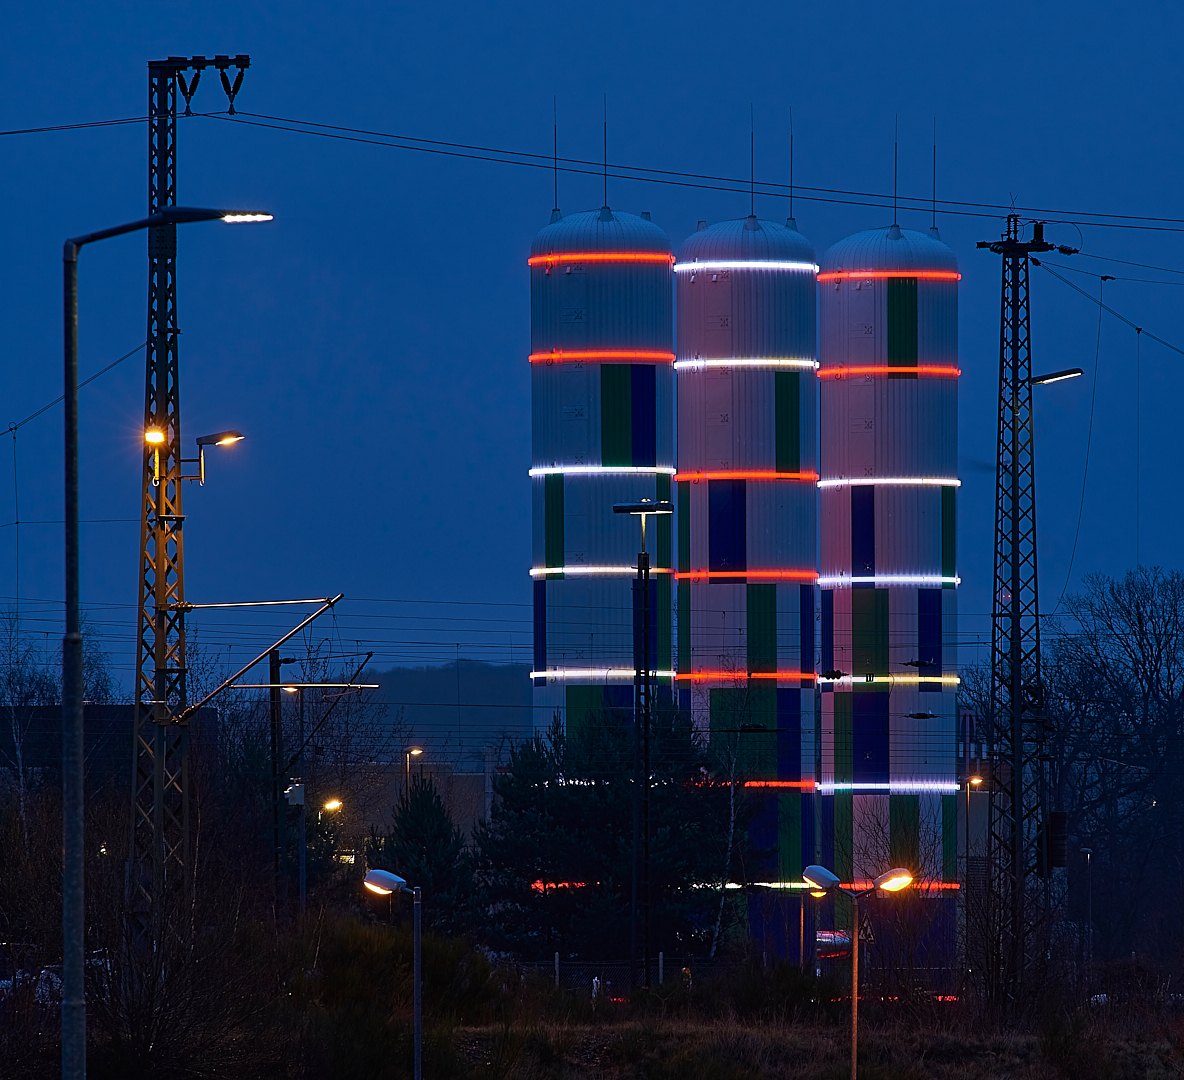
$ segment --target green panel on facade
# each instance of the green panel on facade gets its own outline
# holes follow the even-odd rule
[[[677,485],[677,505],[676,509],[677,517],[678,543],[678,572],[683,573],[690,571],[690,481],[679,481]]]
[[[691,619],[690,582],[686,580],[677,582],[678,614],[678,670],[685,673],[691,671],[691,652],[690,643]]]
[[[793,881],[800,881],[803,869],[801,854],[801,795],[794,792],[779,794],[778,801],[778,880],[782,882]]]
[[[858,680],[867,675],[886,676],[889,672],[889,590],[857,588],[852,590],[852,633],[853,665],[852,674],[857,691],[862,685],[868,690],[874,690],[877,684],[861,684]]]
[[[593,685],[567,685],[565,694],[566,712],[566,733],[569,738],[579,734],[587,722],[600,714],[604,708],[604,696],[602,687]]]
[[[841,881],[852,882],[854,875],[853,840],[853,794],[849,791],[836,793],[834,797],[834,873],[839,876]],[[850,926],[850,910],[848,906],[845,924]],[[841,897],[836,900],[836,917],[838,910],[838,901],[847,898]],[[843,925],[836,921],[836,925]]]
[[[560,567],[564,565],[564,476],[560,474],[547,474],[544,479],[545,567]]]
[[[942,882],[957,882],[958,822],[959,794],[955,793],[942,794]]]
[[[912,367],[917,366],[918,350],[918,321],[917,278],[890,278],[887,282],[887,362],[889,366]]]
[[[671,537],[671,515],[656,515],[655,567],[672,568],[671,555],[672,546]],[[667,502],[671,501],[671,490],[672,482],[669,474],[659,474],[656,478],[656,501]]]
[[[956,489],[952,487],[942,487],[941,492],[942,497],[941,512],[942,542],[942,577],[952,579],[956,574]],[[942,583],[944,588],[954,588],[953,580]]]
[[[920,872],[920,795],[891,794],[889,798],[890,840],[889,860],[892,868],[903,867],[916,874]]]
[[[853,711],[851,694],[835,692],[833,696],[834,736],[834,779],[837,784],[853,782]]]
[[[750,583],[747,587],[747,663],[749,672],[767,673],[777,671],[777,630],[776,585],[768,584],[754,585]]]
[[[776,729],[776,687],[737,686],[712,688],[709,693],[711,744],[732,751],[729,755],[736,764],[736,773],[746,779],[776,779],[777,738]],[[752,727],[763,726],[765,731],[740,731],[744,727]]]
[[[662,574],[655,577],[656,610],[653,616],[657,621],[656,628],[657,648],[656,669],[667,671],[672,670],[671,655],[671,574]]]
[[[632,421],[631,364],[601,364],[601,464],[607,466],[632,466]]]
[[[775,436],[776,472],[800,472],[800,376],[798,372],[775,372]]]

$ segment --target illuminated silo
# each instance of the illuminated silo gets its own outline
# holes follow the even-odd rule
[[[702,227],[681,246],[676,264],[678,405],[676,498],[677,676],[679,705],[720,751],[723,769],[732,761],[744,782],[766,788],[756,793],[755,846],[772,853],[755,880],[800,881],[802,866],[814,861],[816,534],[816,267],[814,247],[797,230],[752,216]],[[798,913],[794,906],[791,954],[797,952]]]
[[[955,780],[956,620],[955,505],[957,488],[958,268],[954,253],[936,237],[892,226],[852,235],[825,252],[820,268],[821,622],[822,760],[821,793],[823,859],[845,881],[866,879],[890,866],[906,864],[931,880],[955,882],[957,785]]]
[[[571,723],[600,708],[632,708],[635,662],[634,585],[641,531],[636,518],[613,514],[614,503],[646,499],[669,500],[673,472],[673,375],[672,250],[668,237],[645,216],[616,213],[607,208],[554,218],[533,240],[530,257],[531,303],[533,562],[535,727],[546,728],[556,710]],[[650,523],[648,545],[651,558],[651,653],[661,686],[670,686],[671,564],[670,517]]]

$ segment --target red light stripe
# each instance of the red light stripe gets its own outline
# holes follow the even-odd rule
[[[842,279],[866,279],[915,278],[929,280],[937,280],[958,281],[962,278],[960,272],[944,271],[882,270],[877,271],[843,271],[820,273],[817,279],[820,283],[836,281]]]
[[[835,367],[820,369],[817,373],[819,378],[840,378],[846,375],[869,375],[912,374],[919,376],[946,377],[959,377],[962,371],[956,366],[929,365],[910,367],[903,367],[883,365],[865,366],[852,366],[840,365]]]
[[[554,265],[569,263],[648,263],[673,265],[674,255],[666,253],[644,252],[601,252],[577,253],[556,253],[532,256],[528,260],[528,265],[532,266],[549,264]]]
[[[747,781],[742,785],[746,788],[796,789],[803,791],[813,791],[816,783],[812,780],[794,781],[761,781]]]
[[[813,583],[818,580],[818,571],[810,570],[752,569],[745,571],[725,572],[721,571],[713,572],[704,569],[674,573],[675,580],[692,580],[701,578],[711,580],[732,580],[758,578],[781,580],[793,580]]]
[[[639,361],[651,361],[673,363],[675,358],[673,352],[646,350],[579,350],[573,351],[553,350],[548,352],[531,353],[528,359],[532,363],[563,363],[579,361],[590,361],[616,363],[631,363]]]
[[[673,479],[677,481],[681,480],[696,481],[706,479],[734,479],[778,481],[803,481],[814,482],[819,479],[818,474],[814,472],[739,471],[707,471],[705,472],[678,472]]]
[[[674,679],[681,681],[712,681],[750,679],[781,680],[791,681],[796,680],[814,681],[816,677],[814,673],[805,673],[798,671],[758,672],[748,672],[717,670],[700,670],[686,673],[676,673]]]

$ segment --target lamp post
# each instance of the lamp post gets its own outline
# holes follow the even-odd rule
[[[299,711],[298,730],[299,748],[297,752],[297,768],[301,790],[298,813],[298,889],[299,911],[302,918],[306,910],[306,885],[307,881],[306,844],[307,831],[304,768],[305,718],[303,686],[284,687],[284,689],[298,694]],[[202,470],[204,477],[204,464]]]
[[[1087,860],[1087,944],[1086,951],[1087,973],[1092,967],[1092,947],[1093,933],[1092,910],[1092,848],[1082,848],[1081,853],[1085,855]]]
[[[967,776],[966,789],[965,839],[966,879],[965,885],[968,889],[969,883],[970,834],[970,794],[972,790],[982,784],[984,778],[978,774]]]
[[[847,895],[852,901],[852,931],[851,935],[852,969],[851,1073],[851,1080],[857,1080],[858,981],[859,975],[859,898],[873,894],[878,890],[890,893],[898,892],[912,883],[913,875],[905,868],[895,868],[875,878],[869,888],[861,890],[843,888],[837,876],[822,866],[810,865],[803,871],[803,880],[811,887],[811,895],[817,898],[835,894]]]
[[[422,974],[421,951],[421,891],[419,887],[411,889],[413,897],[413,951],[414,1043],[414,1080],[422,1080]],[[364,882],[366,888],[378,895],[388,895],[408,889],[406,881],[393,873],[375,868],[365,875]]]
[[[640,595],[641,617],[641,644],[635,656],[635,718],[634,843],[631,930],[631,982],[636,985],[637,913],[639,891],[638,872],[639,832],[642,851],[642,869],[640,893],[643,916],[643,985],[650,989],[650,806],[650,735],[652,704],[652,667],[649,654],[650,623],[650,567],[646,544],[646,517],[652,515],[671,515],[674,507],[667,501],[642,500],[637,502],[614,504],[613,513],[639,516],[641,523],[641,549],[638,555],[638,572],[636,588]]]
[[[405,792],[405,799],[409,799],[410,773],[410,757],[422,755],[425,751],[420,747],[411,747],[406,750],[406,769]]]
[[[169,207],[151,217],[68,239],[63,247],[64,426],[64,480],[65,629],[62,662],[63,806],[63,911],[62,1030],[62,1073],[64,1080],[86,1077],[86,1026],[84,984],[84,803],[83,641],[80,624],[79,582],[78,477],[78,314],[77,263],[80,250],[84,245],[123,234],[166,225],[219,219],[230,223],[272,220],[270,214],[178,207]]]

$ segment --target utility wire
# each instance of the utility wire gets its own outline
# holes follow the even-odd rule
[[[146,342],[137,345],[131,350],[86,379],[79,383],[79,389],[89,384],[142,349],[146,347]],[[9,425],[7,431],[15,433],[18,429],[63,401],[65,395],[63,394],[20,421]]]

